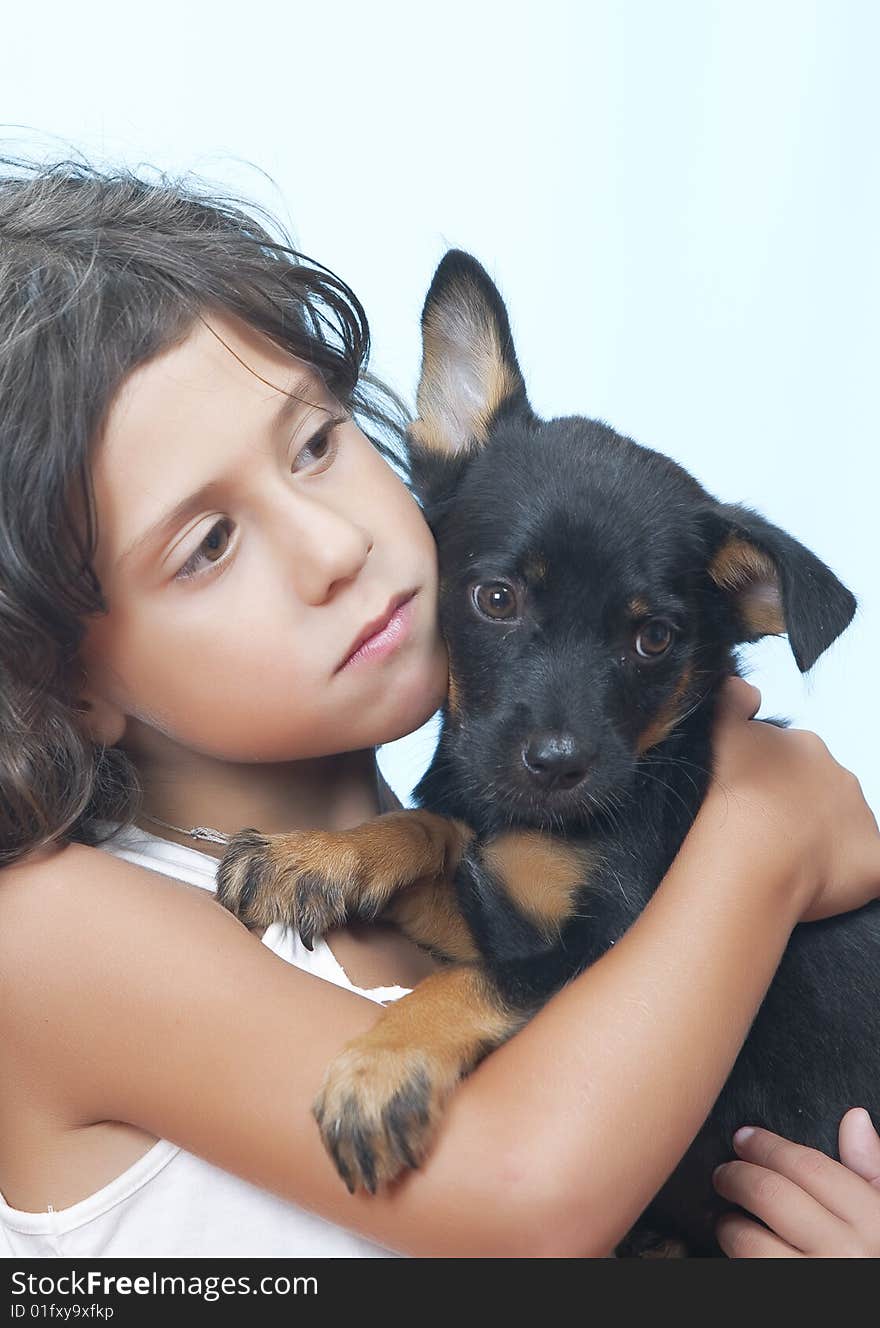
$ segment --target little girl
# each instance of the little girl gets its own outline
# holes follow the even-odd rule
[[[67,161],[48,168],[7,159],[0,183],[0,867],[0,1244],[13,1256],[608,1256],[682,1155],[725,1080],[795,924],[860,906],[879,892],[880,836],[857,782],[812,734],[748,722],[761,700],[754,688],[732,679],[717,723],[717,775],[683,850],[643,914],[611,952],[570,984],[459,1088],[426,1165],[378,1196],[349,1195],[324,1152],[309,1108],[332,1055],[435,967],[431,958],[387,926],[337,929],[311,951],[280,925],[254,936],[212,898],[224,837],[242,828],[342,830],[400,805],[377,770],[376,747],[419,728],[445,703],[448,659],[438,625],[436,548],[419,506],[393,466],[405,419],[400,402],[366,371],[370,335],[361,305],[339,278],[270,234],[251,210],[178,181],[153,183]],[[403,605],[393,650],[348,661],[365,628]],[[869,1180],[828,1161],[872,1195]]]

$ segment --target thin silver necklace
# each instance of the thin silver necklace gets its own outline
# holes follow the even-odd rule
[[[228,842],[231,836],[209,827],[198,826],[187,829],[173,825],[158,818],[142,812],[142,818],[175,830],[184,835],[196,840],[206,840],[223,845]]]
[[[198,826],[187,829],[177,826],[145,813],[141,813],[142,817],[153,822],[175,830],[188,837],[197,840],[205,840],[220,844],[227,844],[232,836],[209,827]],[[382,802],[381,787],[377,772],[377,787],[380,797],[380,807]]]

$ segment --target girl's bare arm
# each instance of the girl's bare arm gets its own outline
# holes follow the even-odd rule
[[[880,881],[877,827],[861,826],[858,783],[827,756],[800,743],[791,773],[807,764],[829,798],[829,776],[840,770],[839,788],[830,792],[839,819],[851,803],[850,825],[861,830],[860,857],[791,853],[780,824],[719,789],[710,795],[681,853],[644,913],[616,947],[550,1001],[526,1028],[486,1060],[458,1090],[429,1161],[387,1194],[349,1196],[321,1146],[309,1108],[328,1062],[346,1040],[370,1026],[380,1012],[374,1003],[292,967],[266,949],[209,896],[118,859],[75,845],[0,874],[0,982],[5,1030],[29,1041],[35,1078],[54,1083],[73,1124],[120,1119],[152,1132],[323,1216],[406,1254],[455,1256],[602,1255],[609,1253],[684,1151],[720,1090],[797,919],[852,906],[871,896],[866,880]],[[799,736],[775,730],[765,747],[792,757]],[[838,881],[831,896],[818,889],[832,872]],[[796,796],[808,794],[801,775]]]

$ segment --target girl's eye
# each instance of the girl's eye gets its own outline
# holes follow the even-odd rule
[[[227,518],[221,518],[210,530],[198,548],[176,574],[174,579],[186,579],[201,574],[210,574],[208,568],[224,562],[229,543],[229,529],[233,523]],[[349,412],[325,422],[297,454],[297,459],[310,452],[317,457],[318,463],[332,460],[338,450],[338,442],[333,436],[335,429],[352,417]]]
[[[229,544],[228,534],[223,534],[232,523],[226,518],[222,518],[213,526],[195,552],[179,570],[175,575],[175,579],[186,579],[199,573],[202,569],[203,550],[206,551],[206,559],[209,564],[216,564],[222,561]]]
[[[482,616],[495,620],[504,620],[515,616],[517,609],[517,598],[514,588],[504,581],[491,581],[475,586],[472,592],[473,602]]]
[[[297,460],[306,453],[311,452],[316,455],[319,462],[327,461],[333,458],[338,450],[338,440],[334,436],[336,428],[341,424],[351,419],[350,413],[346,411],[343,415],[328,419],[304,446],[297,455]]]
[[[674,637],[674,629],[672,624],[664,619],[657,618],[649,620],[641,626],[635,637],[634,645],[637,654],[643,658],[656,659],[666,653],[672,644]]]

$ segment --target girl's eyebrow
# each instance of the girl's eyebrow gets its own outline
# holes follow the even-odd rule
[[[192,511],[203,505],[221,485],[221,481],[214,479],[202,486],[196,491],[176,504],[127,545],[117,561],[121,564],[129,560],[137,553],[170,531]],[[315,405],[296,393],[307,384],[303,383],[294,385],[294,390],[287,392],[269,427],[271,432],[276,432],[302,405]]]

